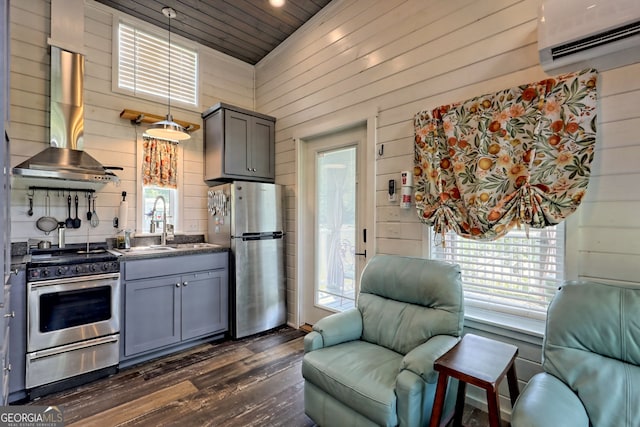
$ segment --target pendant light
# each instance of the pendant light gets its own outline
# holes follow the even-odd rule
[[[171,19],[177,16],[176,11],[170,7],[163,7],[162,12],[169,20],[168,56],[168,113],[163,121],[153,123],[146,131],[147,134],[155,137],[172,140],[177,140],[179,141],[189,139],[190,136],[181,125],[173,121],[173,118],[171,114]]]

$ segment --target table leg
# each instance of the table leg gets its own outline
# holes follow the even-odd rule
[[[458,382],[458,386],[453,423],[453,427],[462,427],[462,419],[464,411],[464,405],[466,394],[466,382],[459,380]]]
[[[501,427],[501,419],[499,398],[499,394],[497,388],[487,389],[487,398],[489,421],[490,427]]]
[[[512,409],[519,395],[519,390],[517,376],[516,372],[515,363],[512,363],[511,366],[507,372],[507,377],[509,389],[511,403]]]
[[[443,410],[446,392],[448,376],[442,373],[439,373],[436,391],[430,421],[430,427],[439,427],[439,425]]]

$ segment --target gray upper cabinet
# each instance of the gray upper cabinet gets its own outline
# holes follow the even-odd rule
[[[205,173],[204,180],[210,183],[223,182],[237,179],[264,182],[275,182],[275,118],[226,104],[219,103],[203,113],[205,142]]]
[[[26,340],[26,331],[21,327],[25,325],[26,307],[24,300],[26,290],[25,271],[21,270],[15,274],[11,274],[11,228],[10,213],[11,199],[10,176],[10,155],[9,138],[7,134],[7,127],[9,122],[10,54],[10,9],[9,0],[0,0],[0,156],[0,247],[3,282],[0,288],[0,322],[3,326],[0,330],[0,357],[2,361],[2,379],[0,387],[0,405],[6,405],[8,400],[10,383],[17,389],[24,388],[24,352],[20,355],[19,351],[24,348]],[[15,298],[22,298],[22,302],[12,305],[12,293],[16,294]],[[16,311],[22,322],[15,322]],[[12,361],[16,361],[15,371],[12,371]],[[13,334],[17,336],[17,340],[12,339]]]
[[[10,181],[9,175],[10,165],[9,141],[7,133],[7,125],[9,121],[9,65],[10,61],[9,46],[10,42],[9,27],[9,0],[0,0],[0,136],[1,140],[0,145],[0,250],[2,254],[2,271],[4,280],[3,285],[7,283],[9,278],[10,262]],[[0,291],[0,306],[4,304],[3,293]]]

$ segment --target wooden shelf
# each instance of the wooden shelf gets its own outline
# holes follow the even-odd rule
[[[141,123],[145,123],[152,124],[160,121],[165,120],[166,117],[134,110],[124,109],[120,114],[121,118],[130,120],[138,124]],[[201,126],[198,124],[180,120],[174,119],[174,121],[183,127],[184,127],[187,132],[193,132],[199,130]]]

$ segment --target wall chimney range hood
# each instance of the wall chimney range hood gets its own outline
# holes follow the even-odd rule
[[[50,104],[50,147],[32,157],[13,168],[13,174],[26,177],[95,182],[118,181],[118,177],[108,169],[123,169],[118,167],[104,167],[94,158],[82,150],[83,143],[84,123],[83,85],[84,69],[84,55],[67,51],[52,45],[51,49]]]

